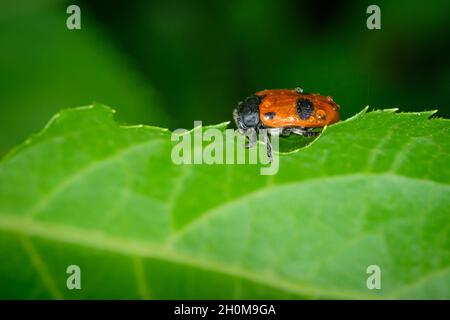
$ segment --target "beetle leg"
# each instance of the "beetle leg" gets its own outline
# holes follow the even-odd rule
[[[307,136],[316,136],[321,132],[307,130],[299,128],[291,128],[291,132],[298,135]]]
[[[255,146],[257,142],[257,134],[255,129],[252,128],[248,130],[247,131],[245,134],[249,140],[249,143],[245,143],[245,148],[251,148]]]
[[[272,149],[270,141],[268,137],[268,130],[263,130],[263,138],[265,145],[266,143],[267,149],[267,153],[268,159],[271,164],[272,160]]]
[[[285,136],[289,136],[292,131],[291,128],[283,128],[281,132],[281,135]]]

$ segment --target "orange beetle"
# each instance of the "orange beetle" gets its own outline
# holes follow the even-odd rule
[[[311,136],[319,134],[317,131],[311,131],[315,128],[321,128],[325,126],[336,122],[340,120],[339,107],[330,96],[322,96],[318,94],[303,93],[302,88],[296,88],[293,90],[281,89],[260,91],[248,97],[242,102],[239,103],[233,114],[239,133],[248,135],[250,143],[245,146],[250,148],[256,144],[257,134],[260,129],[268,129],[285,135],[294,134]],[[269,141],[267,138],[267,130],[263,130],[267,144],[269,160],[271,157],[271,149]]]

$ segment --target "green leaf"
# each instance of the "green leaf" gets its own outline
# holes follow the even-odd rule
[[[450,219],[449,120],[429,118],[434,112],[412,113],[397,113],[393,110],[366,112],[327,128],[315,142],[299,150],[281,155],[278,175],[261,176],[259,165],[174,165],[171,160],[171,134],[168,130],[144,126],[123,127],[116,124],[110,108],[100,105],[60,111],[45,129],[9,154],[0,164],[0,294],[2,298],[429,298],[450,299]],[[73,264],[81,267],[81,290],[68,290],[66,268]],[[381,290],[368,290],[366,268],[374,264],[381,268]]]

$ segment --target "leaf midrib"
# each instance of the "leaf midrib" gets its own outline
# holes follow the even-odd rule
[[[208,210],[183,228],[178,230],[174,235],[168,238],[166,242],[161,245],[155,245],[147,242],[122,238],[108,235],[101,231],[91,231],[76,227],[47,223],[35,220],[27,216],[18,217],[11,214],[0,213],[0,229],[14,233],[78,245],[109,251],[134,257],[142,257],[156,259],[177,264],[185,265],[241,278],[287,292],[307,296],[316,296],[326,298],[349,299],[365,299],[381,298],[381,296],[366,295],[360,292],[344,292],[340,289],[334,288],[326,288],[291,282],[272,274],[264,274],[256,272],[251,272],[238,267],[232,267],[186,255],[176,251],[173,245],[181,236],[197,225],[208,219],[222,208],[234,205],[258,194],[268,192],[270,189],[304,184],[314,182],[318,180],[334,180],[352,177],[373,176],[387,176],[397,179],[404,179],[435,184],[448,187],[447,184],[425,179],[405,177],[390,173],[375,174],[371,173],[356,173],[318,178],[275,185],[259,189],[253,192]],[[397,291],[404,293],[406,288],[415,284],[408,284]],[[396,298],[395,293],[383,298]]]
[[[250,272],[241,268],[227,266],[202,259],[194,258],[176,251],[171,247],[163,245],[157,246],[137,240],[124,239],[120,237],[114,237],[101,232],[84,230],[80,228],[63,226],[54,224],[50,224],[29,219],[19,218],[9,214],[0,214],[0,228],[4,231],[28,236],[57,241],[68,244],[79,245],[133,257],[142,257],[164,261],[237,277],[249,280],[249,281],[299,295],[338,298],[368,299],[376,297],[370,295],[362,296],[360,292],[343,292],[339,289],[329,288],[322,288],[305,285],[294,284],[272,274],[263,274]]]

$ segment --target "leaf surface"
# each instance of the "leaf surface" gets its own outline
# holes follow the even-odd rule
[[[352,118],[327,128],[318,139],[308,146],[280,157],[279,173],[272,176],[261,176],[259,165],[175,165],[171,160],[171,133],[165,129],[143,126],[124,127],[116,125],[111,108],[100,105],[65,110],[56,115],[45,129],[9,154],[0,164],[0,294],[2,298],[270,298],[450,298],[449,181],[449,120],[429,118],[433,112],[413,113],[397,113],[393,110],[362,112]],[[66,268],[71,264],[79,265],[82,273],[82,290],[68,290]],[[367,269],[371,264],[381,267],[381,290],[369,290],[366,285]]]

